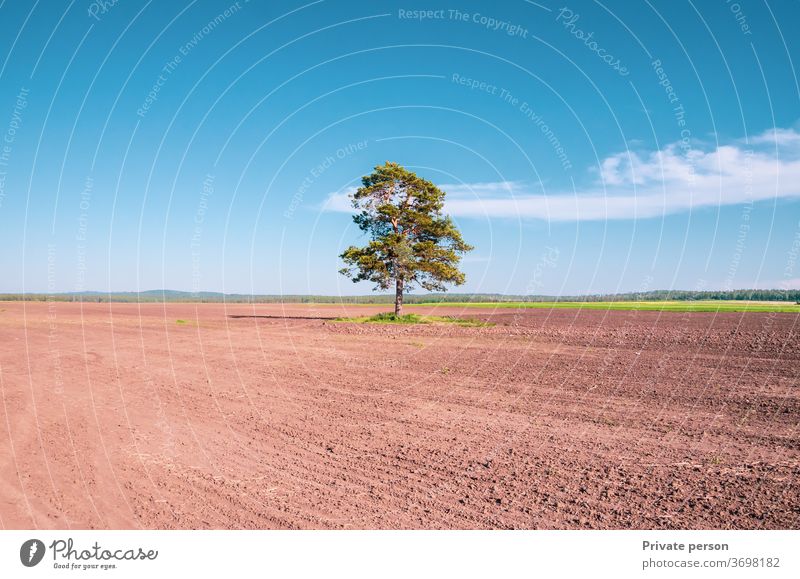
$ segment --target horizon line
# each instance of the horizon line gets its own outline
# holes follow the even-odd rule
[[[123,290],[117,291],[93,290],[50,292],[0,291],[0,302],[4,296],[33,296],[37,297],[58,296],[83,296],[90,295],[99,296],[157,294],[170,294],[201,297],[206,296],[256,297],[273,298],[288,297],[295,298],[312,297],[349,299],[356,298],[394,297],[394,293],[346,294],[286,293],[261,293],[227,292],[208,290],[193,291],[165,289],[152,289],[148,290]],[[739,293],[772,292],[781,293],[800,292],[800,288],[755,288],[741,287],[743,288],[694,290],[686,289],[657,289],[642,291],[628,291],[567,294],[532,294],[492,292],[445,292],[407,293],[406,297],[417,298],[427,296],[445,297],[450,296],[488,296],[511,297],[548,298],[556,299],[576,297],[651,295],[661,293],[695,294],[700,295],[714,293],[732,294]]]

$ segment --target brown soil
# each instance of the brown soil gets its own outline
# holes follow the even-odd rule
[[[438,309],[437,313],[479,317],[496,323],[495,327],[387,326],[332,323],[332,316],[369,314],[387,308],[289,305],[0,303],[0,528],[800,528],[800,439],[797,432],[800,415],[800,317],[793,314],[748,314]]]

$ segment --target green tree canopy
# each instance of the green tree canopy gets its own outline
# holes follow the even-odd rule
[[[375,289],[387,289],[394,283],[396,292],[395,303],[395,315],[401,315],[403,292],[417,286],[429,291],[444,291],[447,284],[462,285],[466,277],[458,268],[461,255],[473,248],[466,243],[450,217],[442,214],[445,193],[428,181],[407,170],[398,164],[387,161],[384,165],[377,166],[372,174],[362,178],[362,186],[351,197],[353,206],[358,212],[353,218],[358,227],[371,238],[369,244],[363,247],[350,246],[341,256],[347,266],[339,271],[356,282],[369,281],[376,284]]]

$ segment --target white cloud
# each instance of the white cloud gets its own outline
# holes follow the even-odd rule
[[[353,210],[349,196],[356,191],[356,187],[351,187],[336,192],[330,193],[321,207],[321,211],[340,212],[351,213]]]
[[[643,153],[629,151],[610,155],[601,162],[598,176],[592,185],[581,191],[548,191],[542,186],[509,181],[451,184],[440,185],[448,194],[445,211],[456,217],[490,217],[527,218],[561,221],[651,218],[702,208],[724,206],[777,198],[800,198],[800,132],[793,129],[774,129],[752,137],[747,143],[741,140],[706,151],[673,143],[658,151]],[[322,210],[351,212],[348,196],[352,189],[330,194]]]
[[[776,128],[776,129],[767,131],[750,139],[750,144],[757,145],[765,144],[781,146],[797,146],[800,142],[800,133],[792,129],[787,129]]]
[[[503,198],[507,198],[516,194],[526,186],[523,182],[503,181],[499,182],[480,182],[472,183],[442,184],[439,186],[442,190],[446,191],[449,198],[489,199],[498,197]]]

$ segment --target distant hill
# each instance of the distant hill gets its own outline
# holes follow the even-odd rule
[[[358,296],[288,295],[266,295],[228,294],[217,292],[200,292],[196,293],[171,290],[149,290],[140,292],[100,292],[94,291],[48,294],[35,293],[23,294],[0,294],[0,301],[124,302],[132,303],[167,302],[268,303],[333,303],[356,304],[392,304],[395,296],[387,294],[377,294]],[[576,301],[580,302],[613,301],[659,301],[738,300],[800,302],[800,290],[763,290],[742,289],[730,291],[706,291],[660,290],[636,293],[600,294],[576,296],[564,296],[444,293],[407,295],[404,300],[408,304],[421,303],[472,302],[529,302]]]

